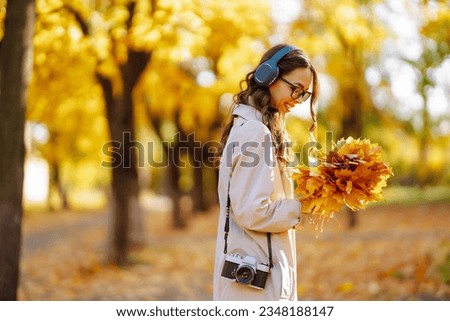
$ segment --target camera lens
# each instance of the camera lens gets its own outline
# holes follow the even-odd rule
[[[245,285],[251,284],[251,283],[253,280],[255,275],[255,271],[254,270],[251,266],[246,265],[242,265],[244,266],[241,266],[236,270],[235,275],[236,281],[242,284],[247,284]]]

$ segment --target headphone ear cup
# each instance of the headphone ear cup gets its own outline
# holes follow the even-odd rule
[[[260,65],[256,70],[254,74],[254,79],[257,85],[261,86],[266,87],[273,83],[278,76],[279,72],[279,68],[275,65],[271,64],[269,59],[269,62],[266,62]]]
[[[253,77],[257,85],[261,86],[266,87],[270,86],[277,78],[279,73],[278,63],[285,55],[294,50],[296,50],[296,48],[292,46],[286,45],[276,52],[270,59],[258,66],[254,73]]]

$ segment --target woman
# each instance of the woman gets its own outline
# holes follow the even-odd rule
[[[313,123],[311,131],[315,128],[315,118],[313,107],[318,95],[318,80],[316,71],[307,57],[300,49],[286,45],[277,45],[267,51],[263,56],[258,67],[247,75],[241,83],[241,92],[235,95],[231,118],[224,128],[221,141],[222,145],[218,189],[221,210],[219,219],[214,278],[214,300],[297,300],[296,254],[294,229],[301,221],[301,203],[293,196],[293,187],[287,172],[287,166],[290,160],[289,143],[285,128],[285,115],[297,104],[304,103],[310,96],[310,110]],[[244,81],[247,88],[242,89]]]

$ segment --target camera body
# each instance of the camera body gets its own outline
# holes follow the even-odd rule
[[[264,289],[266,282],[268,276],[270,272],[270,266],[263,264],[258,264],[254,257],[248,256],[243,257],[237,254],[227,254],[221,275],[224,278],[236,281],[238,283],[252,287],[260,290]]]

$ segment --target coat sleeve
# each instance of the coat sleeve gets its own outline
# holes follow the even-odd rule
[[[266,233],[278,233],[285,232],[298,224],[301,218],[301,203],[296,199],[284,199],[272,200],[271,196],[275,190],[274,179],[275,170],[279,170],[276,165],[276,161],[274,148],[269,146],[272,142],[270,131],[262,123],[255,121],[246,121],[237,131],[234,142],[232,169],[230,185],[231,214],[236,224],[246,229]]]

